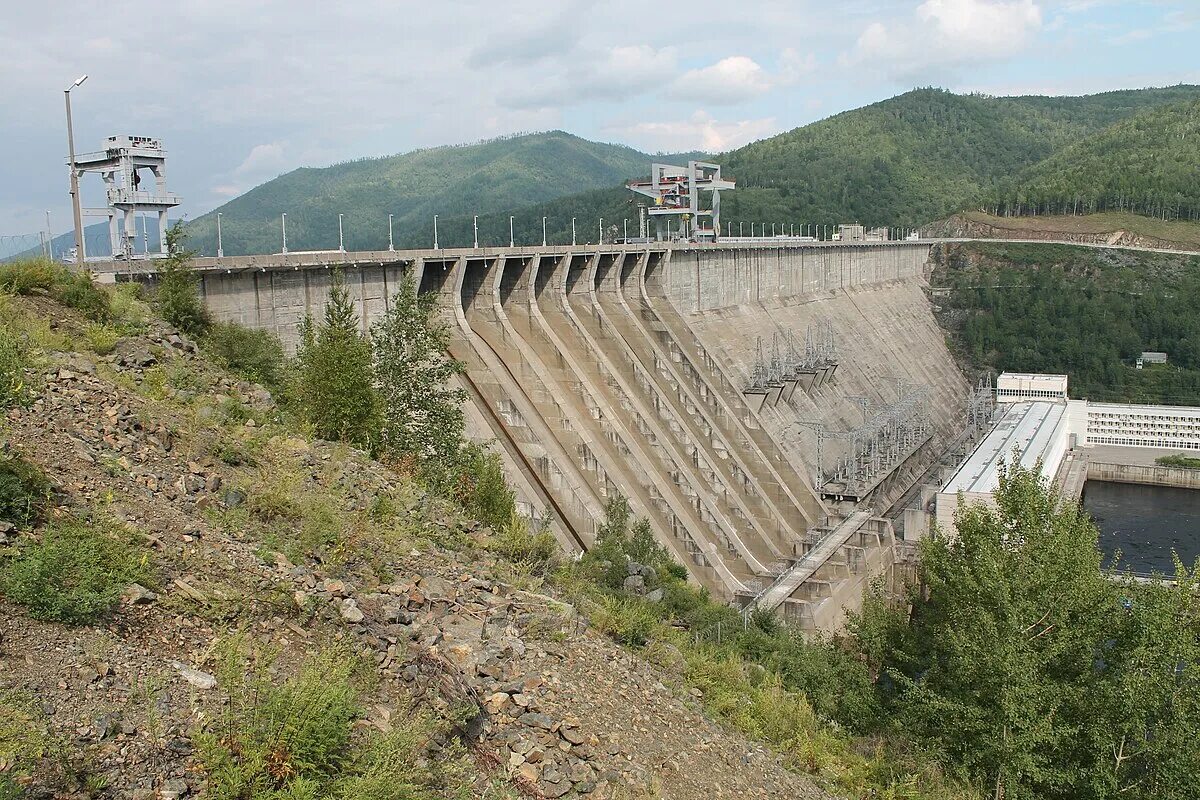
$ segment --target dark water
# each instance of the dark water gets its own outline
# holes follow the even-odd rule
[[[1200,555],[1200,490],[1092,481],[1088,481],[1084,488],[1083,505],[1095,520],[1100,531],[1100,544],[1107,566],[1116,550],[1122,551],[1122,564],[1137,572],[1146,573],[1157,571],[1173,575],[1172,548],[1188,566]]]

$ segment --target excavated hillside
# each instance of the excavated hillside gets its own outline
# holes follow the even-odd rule
[[[302,674],[316,652],[338,652],[368,666],[353,713],[356,742],[410,731],[414,774],[423,776],[409,797],[647,797],[680,798],[826,797],[808,778],[788,770],[774,754],[705,718],[698,690],[684,688],[679,665],[654,665],[599,633],[571,606],[474,543],[490,532],[409,479],[344,446],[306,439],[284,420],[269,392],[218,369],[183,335],[151,319],[139,333],[96,345],[95,326],[47,297],[0,298],[39,351],[31,402],[9,410],[0,433],[5,458],[25,458],[48,476],[53,491],[42,521],[26,530],[0,523],[0,562],[14,558],[71,518],[120,532],[139,556],[144,578],[126,588],[116,609],[85,625],[37,621],[26,606],[0,596],[0,745],[0,794],[15,785],[29,797],[68,796],[154,798],[248,796],[221,792],[208,754],[215,742],[237,754],[233,733],[221,730],[230,710],[248,702],[236,670],[227,669],[231,642],[250,654],[273,652],[263,674],[274,684]],[[286,754],[271,752],[269,774],[289,775]],[[25,763],[11,744],[37,741]]]

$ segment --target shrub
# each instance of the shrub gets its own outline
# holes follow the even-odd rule
[[[555,557],[560,551],[554,536],[544,527],[535,531],[531,530],[532,521],[520,516],[514,512],[508,522],[498,528],[486,544],[488,549],[505,559],[526,568],[532,573],[538,575],[545,575],[553,565]]]
[[[147,582],[148,571],[145,558],[129,540],[128,532],[115,526],[91,525],[79,520],[69,520],[56,524],[45,531],[40,542],[25,545],[16,557],[0,571],[0,587],[10,599],[27,607],[31,616],[37,619],[77,624],[89,622],[112,610],[119,602],[122,591],[132,582]]]
[[[63,267],[45,259],[36,258],[18,260],[5,264],[0,264],[0,290],[13,294],[26,295],[42,292],[49,293]]]
[[[237,800],[267,796],[275,790],[283,796],[306,796],[303,790],[320,787],[342,771],[350,759],[351,725],[359,712],[357,692],[352,682],[357,663],[347,651],[328,649],[310,658],[295,677],[276,685],[269,676],[272,657],[258,652],[248,652],[245,642],[238,636],[223,644],[217,678],[228,699],[222,713],[210,729],[196,738],[200,754],[208,775],[208,797],[217,800]]]
[[[261,384],[276,392],[283,387],[286,373],[286,360],[283,348],[277,337],[266,331],[252,329],[233,323],[213,323],[206,331],[201,341],[202,347],[215,361],[245,380]]]
[[[516,513],[515,495],[506,483],[500,458],[497,454],[488,452],[479,445],[472,443],[464,446],[456,493],[457,499],[468,514],[498,530],[508,525]]]
[[[73,271],[62,265],[45,259],[38,258],[21,260],[0,266],[0,290],[22,295],[45,293],[61,303],[76,309],[89,319],[100,322],[108,320],[111,315],[110,299],[108,293],[94,284],[90,273],[85,271]]]
[[[161,316],[174,327],[192,336],[200,336],[211,322],[199,293],[198,280],[190,268],[190,260],[195,253],[184,248],[185,236],[181,223],[177,222],[166,233],[169,256],[162,261],[159,269],[156,302]]]
[[[603,596],[598,607],[592,614],[592,622],[596,629],[623,644],[636,647],[640,647],[646,645],[659,625],[658,613],[647,603],[639,599],[619,597]]]
[[[94,285],[90,272],[74,272],[64,268],[60,272],[51,293],[56,300],[79,311],[90,320],[101,322],[108,320],[111,315],[109,296],[106,292]]]
[[[15,454],[0,455],[0,521],[8,522],[19,527],[29,526],[39,519],[49,499],[51,492],[50,483],[39,468]]]
[[[372,343],[361,331],[360,320],[339,272],[335,272],[321,322],[306,319],[301,330],[301,341],[297,356],[299,367],[299,392],[305,417],[313,426],[317,435],[326,439],[343,441],[369,448],[378,440],[380,423],[380,400],[372,382]]]
[[[24,339],[18,332],[13,325],[0,321],[0,410],[21,404],[28,398],[29,394],[25,371],[30,365],[30,354]]]
[[[83,335],[86,346],[98,355],[106,355],[112,352],[121,336],[120,332],[110,326],[100,323],[89,323],[84,329]]]

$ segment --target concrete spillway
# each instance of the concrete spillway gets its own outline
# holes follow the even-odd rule
[[[342,266],[366,328],[383,313],[403,277],[411,274],[422,293],[433,295],[451,335],[450,353],[466,366],[460,380],[470,399],[468,423],[471,436],[493,441],[521,501],[533,513],[549,512],[562,545],[575,549],[592,546],[608,498],[618,491],[700,583],[721,597],[745,602],[772,585],[771,608],[789,598],[801,606],[831,596],[800,583],[830,581],[822,563],[840,564],[839,579],[853,578],[858,564],[886,571],[884,559],[862,557],[864,537],[843,536],[840,521],[853,512],[854,531],[908,486],[904,478],[921,464],[896,464],[873,498],[876,507],[834,508],[814,484],[817,454],[813,421],[846,429],[862,423],[864,408],[894,401],[899,381],[928,386],[936,438],[951,433],[967,390],[931,315],[922,285],[929,244],[903,242],[865,245],[634,245],[352,254],[306,254],[198,262],[206,299],[215,316],[274,331],[291,348],[304,315],[321,313],[334,267]],[[838,340],[839,364],[793,375],[768,401],[745,394],[759,339],[803,332],[818,320]],[[875,550],[890,541],[891,530],[873,525]],[[832,530],[837,541],[819,538]]]

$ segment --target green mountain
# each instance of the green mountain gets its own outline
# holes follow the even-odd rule
[[[870,226],[915,226],[1012,195],[1013,175],[1041,175],[1034,168],[1046,162],[1049,176],[1064,153],[1087,142],[1139,127],[1138,119],[1157,120],[1158,109],[1174,120],[1178,109],[1200,100],[1200,86],[1178,86],[1160,89],[1128,90],[1078,97],[994,97],[921,89],[819,121],[715,157],[737,181],[738,190],[722,195],[723,221],[749,232],[749,224],[827,225],[858,220]],[[549,214],[550,240],[569,241],[569,216],[584,220],[589,234],[578,239],[595,241],[597,220],[637,219],[634,197],[620,186],[601,191],[591,191],[518,212],[516,225]],[[1170,142],[1172,156],[1161,155],[1162,179],[1157,185],[1187,184],[1191,174],[1178,166],[1199,152],[1187,136]],[[1081,187],[1090,177],[1098,188],[1104,172],[1098,158],[1096,172],[1079,171]],[[1156,140],[1147,134],[1146,148],[1156,147]],[[1129,163],[1136,175],[1138,162]]]
[[[1189,101],[1141,112],[1067,146],[1022,173],[1010,186],[1004,188],[994,201],[993,213],[1018,213],[1074,214],[1107,211],[1128,211],[1163,218],[1200,219],[1200,101]]]
[[[288,247],[295,250],[338,247],[338,213],[342,214],[346,249],[387,248],[387,214],[392,214],[396,246],[429,245],[434,214],[444,219],[496,212],[509,213],[535,203],[597,187],[609,186],[648,171],[648,165],[654,157],[625,146],[593,142],[559,131],[496,139],[472,145],[437,147],[384,158],[365,159],[322,168],[301,168],[265,183],[189,224],[191,246],[208,255],[216,252],[216,212],[221,212],[223,250],[228,254],[276,252],[281,247],[280,214],[287,212]],[[507,218],[503,233],[507,240]]]

